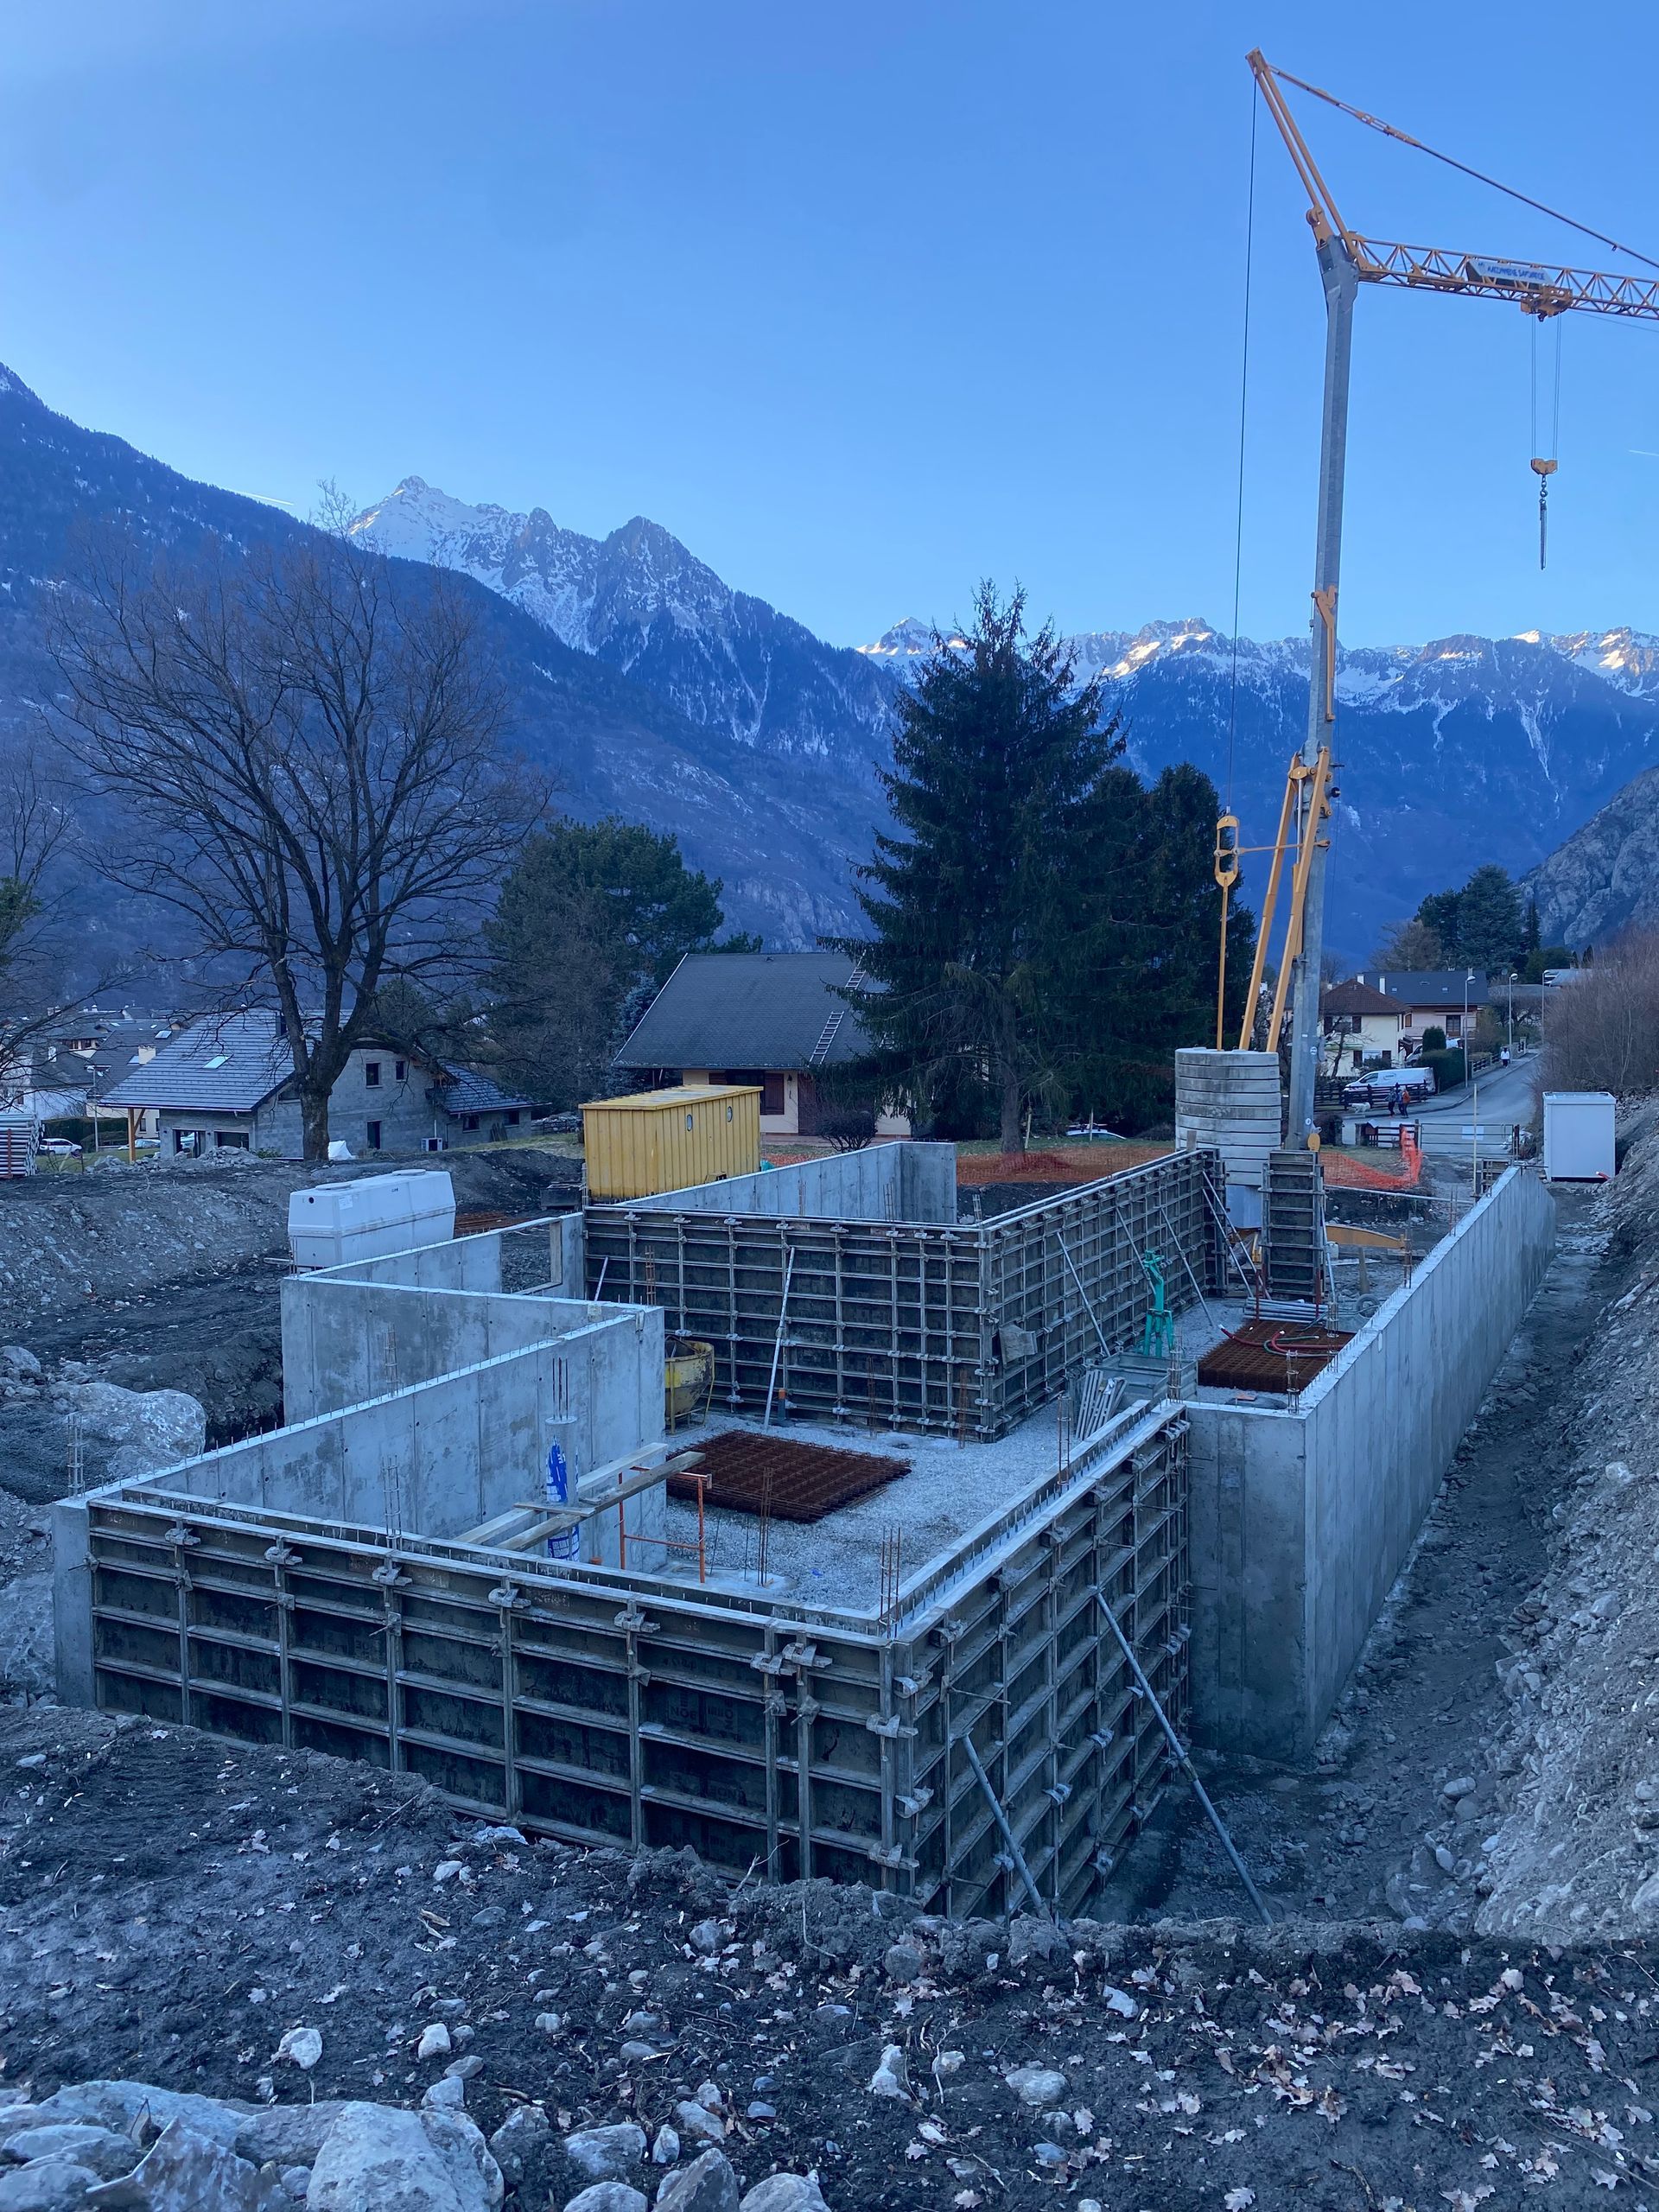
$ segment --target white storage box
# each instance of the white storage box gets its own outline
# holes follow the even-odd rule
[[[1616,1172],[1615,1134],[1616,1101],[1611,1094],[1598,1092],[1545,1092],[1543,1099],[1543,1155],[1545,1177],[1551,1180],[1603,1180],[1611,1179]]]
[[[308,1269],[323,1268],[451,1240],[454,1232],[455,1204],[450,1175],[442,1170],[393,1173],[295,1192],[290,1196],[288,1224],[291,1255],[296,1266]]]

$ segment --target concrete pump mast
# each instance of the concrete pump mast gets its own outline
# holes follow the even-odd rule
[[[1294,85],[1368,126],[1490,184],[1489,179],[1325,91],[1274,68],[1256,48],[1247,56],[1262,97],[1287,147],[1309,200],[1308,212],[1326,305],[1326,334],[1311,632],[1311,664],[1307,731],[1293,776],[1302,793],[1298,843],[1313,840],[1301,868],[1300,911],[1293,906],[1287,944],[1296,949],[1286,1144],[1303,1146],[1312,1130],[1319,1038],[1319,996],[1327,836],[1321,835],[1320,757],[1333,743],[1338,587],[1354,305],[1361,283],[1372,283],[1475,297],[1506,300],[1542,321],[1572,309],[1659,322],[1659,278],[1624,276],[1370,239],[1347,226],[1288,107],[1282,86]],[[1658,270],[1657,264],[1600,232],[1586,233]],[[1557,220],[1571,220],[1505,186],[1496,187]]]

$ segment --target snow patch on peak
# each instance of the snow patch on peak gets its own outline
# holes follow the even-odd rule
[[[912,617],[905,617],[885,631],[874,642],[855,648],[861,654],[875,658],[899,659],[925,655],[932,652],[934,632],[931,626]]]

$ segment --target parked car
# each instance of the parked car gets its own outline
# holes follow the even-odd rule
[[[36,1147],[41,1154],[74,1158],[81,1157],[83,1148],[79,1143],[60,1138],[43,1138]]]
[[[1351,1111],[1367,1110],[1403,1114],[1437,1088],[1433,1071],[1427,1069],[1402,1069],[1377,1073],[1351,1084],[1344,1092],[1344,1105]]]

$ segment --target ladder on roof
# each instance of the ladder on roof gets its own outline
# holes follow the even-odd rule
[[[807,1067],[814,1068],[823,1065],[850,1009],[842,1001],[836,1004],[826,1020],[818,1039],[808,1058]],[[862,959],[855,961],[842,988],[849,988],[858,983],[863,971]]]

